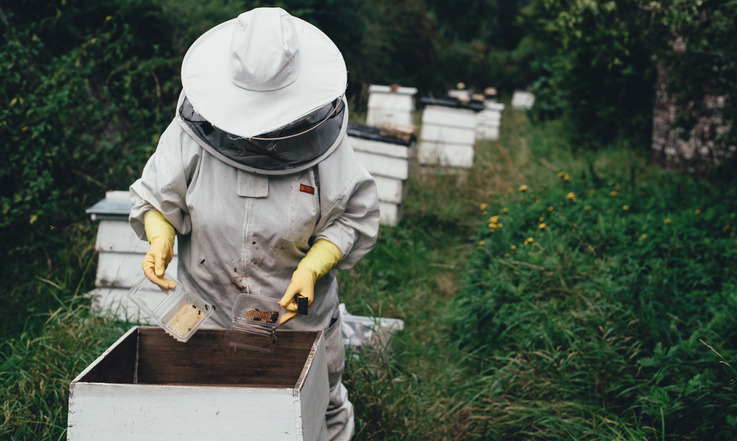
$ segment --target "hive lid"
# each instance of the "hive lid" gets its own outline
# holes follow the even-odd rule
[[[407,147],[411,145],[413,141],[399,138],[382,135],[380,127],[376,127],[352,123],[349,123],[347,130],[347,136],[385,143],[394,144]]]
[[[120,219],[127,220],[132,207],[128,191],[110,191],[106,193],[105,198],[97,202],[84,211],[91,216],[92,220],[113,219]]]
[[[466,104],[461,103],[457,98],[451,97],[421,97],[420,101],[424,105],[432,105],[451,108],[466,109],[478,112],[484,110],[484,102],[472,101]]]

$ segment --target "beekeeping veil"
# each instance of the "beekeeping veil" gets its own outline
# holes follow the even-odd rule
[[[347,111],[344,97],[347,81],[347,74],[344,59],[335,44],[319,29],[279,8],[256,8],[211,29],[197,39],[185,55],[182,67],[183,92],[178,105],[178,113],[190,131],[204,148],[220,159],[242,169],[265,174],[292,173],[312,166],[331,153],[337,146],[347,127]]]

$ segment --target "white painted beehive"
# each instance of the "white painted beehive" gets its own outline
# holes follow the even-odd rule
[[[402,207],[407,191],[409,178],[411,174],[412,162],[415,152],[415,140],[402,140],[381,135],[379,128],[350,124],[348,131],[348,136],[359,160],[369,172],[376,181],[381,213],[380,223],[384,225],[395,226],[402,217]]]
[[[534,104],[535,98],[534,94],[529,92],[520,90],[516,90],[513,94],[511,104],[513,109],[522,110],[528,110],[532,108]]]
[[[418,89],[411,87],[405,87],[381,85],[369,85],[369,92],[366,124],[373,127],[379,127],[385,123],[393,123],[401,125],[414,125],[414,112],[415,108],[414,97]]]
[[[472,167],[474,156],[474,146],[476,138],[476,129],[478,124],[477,113],[483,109],[479,107],[480,103],[471,103],[475,105],[464,106],[458,105],[456,99],[422,99],[425,104],[419,136],[417,158],[420,165],[467,169]]]
[[[327,440],[325,413],[329,402],[326,358],[322,331],[277,331],[277,340],[271,352],[265,353],[232,349],[223,344],[223,329],[201,329],[186,343],[178,343],[157,327],[133,327],[70,383],[67,441],[169,440],[186,441],[221,440]]]
[[[491,101],[485,101],[483,110],[477,114],[476,138],[480,140],[496,140],[499,138],[502,118],[502,113],[505,107],[504,104]]]

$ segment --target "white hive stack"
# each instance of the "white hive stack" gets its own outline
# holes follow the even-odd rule
[[[480,140],[497,140],[500,135],[500,130],[502,118],[502,113],[505,107],[504,104],[488,100],[484,102],[484,109],[477,114],[478,124],[476,130],[476,137]]]
[[[483,103],[471,102],[467,105],[461,105],[456,98],[449,97],[447,98],[422,98],[422,102],[425,106],[423,113],[418,144],[418,162],[422,165],[465,169],[473,167],[474,147],[478,122],[478,112],[483,111]]]
[[[408,126],[414,124],[414,95],[417,93],[417,89],[412,87],[404,87],[393,85],[370,85],[369,89],[368,108],[366,122],[367,126],[379,127],[385,123],[391,123]]]
[[[532,108],[534,104],[535,96],[531,93],[526,91],[518,90],[513,93],[512,101],[511,104],[513,109],[522,110],[528,110]]]
[[[377,185],[381,214],[380,222],[382,225],[395,226],[402,217],[402,205],[408,189],[407,182],[411,173],[412,160],[415,152],[415,143],[413,138],[403,139],[383,135],[380,128],[354,124],[350,124],[348,130],[348,136],[359,160],[373,176]]]

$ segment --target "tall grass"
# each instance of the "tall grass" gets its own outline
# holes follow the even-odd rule
[[[728,439],[736,429],[732,363],[737,362],[735,312],[737,308],[735,191],[728,186],[711,185],[650,167],[645,158],[623,145],[585,155],[568,144],[562,123],[531,124],[522,112],[505,110],[501,140],[478,143],[474,169],[454,174],[415,168],[402,220],[397,227],[382,227],[376,248],[352,270],[339,273],[342,300],[352,314],[402,318],[406,325],[387,346],[349,355],[344,379],[356,408],[357,440],[464,440],[517,439],[653,440]],[[28,285],[35,291],[58,298],[56,306],[42,313],[45,326],[31,328],[0,346],[2,390],[1,438],[59,440],[65,437],[68,383],[127,329],[129,325],[91,316],[84,294],[94,269],[93,229],[79,227],[68,251],[69,271],[42,273]]]

